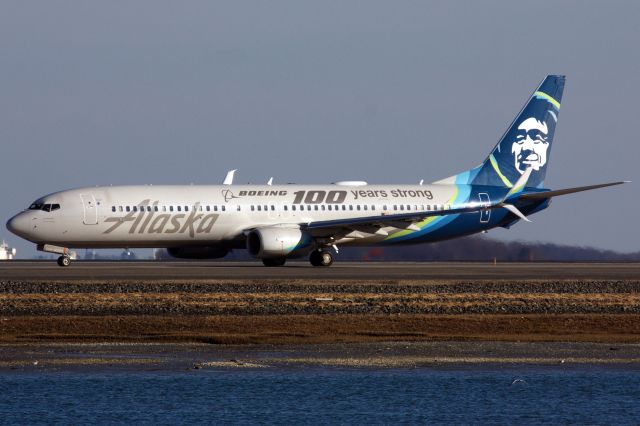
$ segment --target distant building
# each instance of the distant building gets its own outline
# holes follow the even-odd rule
[[[13,260],[15,257],[16,253],[16,249],[14,248],[10,248],[6,242],[2,240],[2,244],[0,244],[0,260]]]

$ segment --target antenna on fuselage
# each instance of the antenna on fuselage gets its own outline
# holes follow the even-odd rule
[[[420,186],[422,186],[424,181],[424,179],[421,179],[419,183]]]
[[[232,185],[233,183],[234,175],[237,170],[238,169],[235,169],[228,171],[226,176],[223,182],[223,185]]]
[[[270,177],[270,178],[267,183],[268,186],[271,186],[273,183],[273,177]]]

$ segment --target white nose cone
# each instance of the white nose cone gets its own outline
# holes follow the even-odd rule
[[[29,230],[29,226],[28,219],[21,213],[9,219],[9,220],[6,224],[7,229],[14,234],[24,238]]]

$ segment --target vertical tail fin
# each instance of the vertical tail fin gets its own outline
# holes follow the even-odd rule
[[[527,168],[533,168],[527,186],[532,187],[542,187],[544,181],[549,160],[565,82],[565,76],[548,75],[529,99],[487,158],[480,166],[455,176],[453,180],[457,183],[513,187]]]

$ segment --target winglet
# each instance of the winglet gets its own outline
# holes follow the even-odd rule
[[[502,207],[506,209],[510,212],[517,216],[521,219],[527,222],[531,222],[522,212],[513,205],[511,204],[502,204]]]
[[[508,200],[516,198],[522,193],[528,181],[532,171],[532,167],[528,167],[525,171],[520,177],[514,185],[508,192],[500,204],[500,206],[506,209],[521,219],[527,222],[531,222],[515,205],[506,203]]]
[[[503,201],[505,201],[516,196],[520,195],[525,187],[528,181],[532,171],[532,167],[528,167],[525,171],[520,177],[514,185],[509,191],[505,197]]]
[[[237,170],[238,169],[234,169],[229,171],[228,171],[223,183],[223,185],[232,185],[234,177],[234,175]]]

